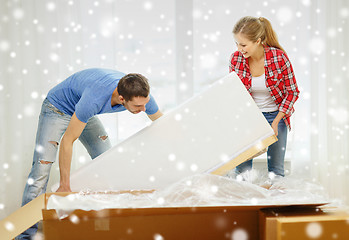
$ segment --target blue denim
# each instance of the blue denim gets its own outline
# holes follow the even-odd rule
[[[287,138],[287,134],[288,130],[284,120],[281,120],[278,125],[278,141],[269,146],[267,151],[268,165],[268,172],[273,172],[275,175],[284,176],[284,160],[286,149]],[[239,174],[248,170],[252,170],[252,165],[253,159],[241,164],[237,166],[235,170],[236,174]],[[264,116],[270,125],[271,125],[273,121],[277,115],[279,111],[272,112],[263,112]]]
[[[56,159],[57,152],[61,138],[63,135],[70,121],[71,116],[63,113],[55,107],[46,99],[45,99],[42,105],[38,126],[34,153],[32,167],[23,193],[22,206],[26,204],[40,195],[46,192],[46,189],[52,164]],[[95,116],[89,119],[79,139],[87,150],[92,159],[93,159],[112,147],[108,137],[104,141],[101,136],[108,136],[103,126],[98,117]],[[34,236],[37,231],[37,224],[36,224],[17,237],[17,239],[29,239]]]

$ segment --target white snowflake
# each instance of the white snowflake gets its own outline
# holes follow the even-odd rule
[[[176,113],[174,117],[176,121],[181,121],[182,119],[182,114],[177,113],[177,115]]]
[[[183,92],[187,90],[188,88],[188,87],[187,83],[183,82],[182,81],[179,85],[179,90]]]
[[[27,183],[28,185],[32,185],[34,183],[34,179],[32,178],[28,178]]]
[[[9,50],[10,48],[10,44],[9,42],[5,40],[1,40],[0,43],[0,51],[3,51],[4,52]]]
[[[311,0],[302,0],[302,4],[306,6],[310,6],[311,4]]]
[[[81,221],[80,220],[78,216],[74,214],[73,214],[69,216],[69,219],[72,223],[77,224]]]
[[[143,5],[144,9],[149,11],[149,10],[153,9],[153,3],[149,1],[146,1]]]
[[[213,187],[212,185],[210,189],[212,193],[217,193],[219,189],[219,187],[215,185],[213,185]]]
[[[50,56],[50,60],[53,62],[58,62],[59,60],[59,55],[55,53],[51,53]]]
[[[177,162],[176,166],[177,170],[179,170],[180,171],[185,169],[185,163],[183,162]]]
[[[8,169],[9,168],[9,164],[8,163],[4,163],[3,166],[4,169]]]
[[[176,159],[176,155],[172,153],[168,155],[169,162],[170,161],[175,161]]]
[[[34,116],[35,111],[35,107],[31,104],[32,105],[28,105],[24,107],[24,114],[27,116]]]
[[[314,239],[319,238],[322,234],[322,226],[319,224],[321,223],[313,222],[311,223],[309,223],[306,227],[306,232],[308,237],[309,235],[309,237]]]
[[[198,170],[198,166],[196,164],[192,164],[190,167],[191,171],[196,172]]]
[[[201,10],[197,9],[194,9],[193,12],[193,18],[196,19],[200,19],[202,17],[202,13]]]
[[[325,43],[323,39],[318,37],[316,37],[312,39],[309,42],[309,46],[312,53],[317,54],[321,54],[323,51],[325,47]]]
[[[343,18],[347,18],[349,15],[349,9],[347,8],[341,8],[340,11],[340,16]]]
[[[220,155],[220,159],[222,162],[226,162],[230,160],[229,156],[226,154],[222,154]]]
[[[248,234],[247,231],[241,228],[240,228],[233,230],[231,238],[231,240],[248,240],[249,236],[248,238]]]
[[[346,123],[349,119],[349,113],[347,109],[343,107],[340,107],[336,108],[331,108],[328,110],[328,114],[332,117],[334,121],[340,124]]]
[[[14,9],[13,12],[13,16],[16,20],[20,20],[23,19],[24,15],[24,11],[22,9],[18,8],[16,9]]]
[[[149,179],[150,182],[154,182],[155,181],[155,177],[154,176],[150,176]]]
[[[154,235],[154,240],[164,240],[164,237],[160,234],[158,233]]]
[[[207,53],[200,56],[200,60],[201,66],[203,69],[209,69],[216,68],[218,61],[217,56],[211,53]]]
[[[48,2],[46,5],[47,10],[51,12],[55,10],[56,8],[56,4],[53,2]]]
[[[43,153],[44,151],[44,147],[42,145],[38,144],[35,149],[38,153]]]
[[[86,157],[84,156],[80,156],[79,159],[80,164],[81,163],[85,163],[86,161]]]
[[[279,21],[285,23],[290,23],[293,19],[293,13],[292,9],[291,9],[288,7],[282,7],[277,11],[277,15],[276,15]]]
[[[161,197],[160,196],[157,200],[157,203],[161,205],[165,203],[165,199]]]

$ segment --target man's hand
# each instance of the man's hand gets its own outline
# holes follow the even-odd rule
[[[59,187],[56,192],[71,192],[73,191],[69,188],[71,187],[66,187],[60,186]]]

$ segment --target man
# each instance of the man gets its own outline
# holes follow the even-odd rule
[[[81,71],[74,74],[50,90],[46,98],[43,103],[39,120],[36,139],[36,145],[34,153],[32,168],[23,195],[22,206],[26,204],[38,196],[46,191],[48,181],[51,167],[56,158],[58,147],[59,151],[60,185],[57,192],[71,192],[70,185],[70,172],[73,143],[78,138],[84,145],[92,159],[93,159],[112,147],[106,132],[96,115],[105,113],[118,112],[127,110],[134,114],[142,112],[146,112],[149,118],[154,121],[162,115],[154,99],[150,94],[150,88],[147,79],[143,76],[139,74],[130,74],[126,75],[120,72],[114,70],[93,68]],[[37,224],[36,224],[20,235],[17,239],[28,239],[36,233],[37,229]]]

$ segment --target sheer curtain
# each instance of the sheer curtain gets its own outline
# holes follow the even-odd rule
[[[336,198],[343,199],[348,205],[349,201],[349,189],[347,184],[349,181],[349,97],[348,93],[349,89],[349,48],[348,44],[349,36],[348,32],[349,26],[348,22],[349,18],[349,5],[348,1],[320,1],[317,7],[324,10],[321,16],[313,19],[320,31],[320,35],[324,40],[321,53],[318,54],[319,62],[312,65],[311,88],[310,96],[311,102],[311,163],[312,175],[327,188],[331,196]]]
[[[254,1],[208,0],[204,1],[118,0],[2,0],[0,11],[0,132],[0,218],[5,217],[19,207],[24,186],[31,165],[38,117],[42,101],[49,89],[74,72],[89,67],[115,68],[125,72],[141,72],[149,78],[153,93],[164,112],[172,108],[192,95],[199,92],[210,83],[227,74],[229,57],[236,49],[231,31],[235,22],[241,17],[247,15],[268,17],[277,33],[281,44],[287,51],[293,65],[301,93],[292,122],[293,128],[289,136],[289,152],[290,173],[318,182],[326,188],[331,196],[349,203],[349,189],[345,186],[349,179],[349,158],[348,147],[349,127],[348,98],[349,85],[348,38],[349,2],[344,0],[328,1],[302,0],[287,2],[280,0]],[[120,114],[109,114],[101,117],[114,144],[144,127],[147,121],[145,116],[130,116],[127,112]],[[73,170],[90,160],[83,147],[77,142],[74,153]],[[50,183],[58,181],[57,163],[52,167]]]
[[[54,0],[50,1],[38,0],[2,0],[0,11],[0,78],[0,186],[0,220],[20,207],[25,182],[31,168],[37,123],[42,101],[50,89],[76,71],[91,67],[113,68],[126,73],[137,72],[144,74],[149,80],[153,94],[163,112],[176,105],[175,67],[176,49],[175,8],[175,1],[167,1],[105,0],[101,1],[89,0]],[[145,126],[149,120],[144,114],[134,115],[127,112],[117,114],[107,114],[100,116],[107,130],[112,143],[115,144],[131,135]],[[86,163],[91,159],[82,145],[76,140],[72,164],[72,172]],[[59,180],[58,163],[56,162],[52,168],[48,188]]]
[[[348,1],[340,0],[330,2],[323,0],[312,1],[306,0],[287,2],[275,0],[265,1],[220,1],[220,5],[215,1],[204,1],[194,0],[193,16],[194,20],[194,82],[196,91],[202,88],[222,74],[228,72],[228,63],[230,54],[236,50],[232,33],[234,23],[243,16],[263,16],[270,20],[279,38],[280,43],[286,51],[293,65],[301,95],[295,106],[296,111],[292,119],[292,130],[289,134],[288,145],[286,155],[286,164],[289,168],[287,173],[302,178],[317,182],[325,187],[332,198],[339,199],[345,203],[349,204],[349,190],[346,185],[349,179],[349,132],[349,97],[348,93],[349,87],[348,33],[349,7]]]
[[[349,179],[349,156],[348,152],[349,136],[349,97],[347,93],[349,89],[348,76],[349,61],[347,57],[349,53],[348,41],[348,30],[349,6],[347,1],[302,1],[309,9],[306,23],[300,26],[308,30],[299,36],[300,46],[298,59],[305,68],[304,75],[305,79],[302,80],[302,95],[297,106],[299,111],[295,115],[295,122],[296,126],[293,146],[292,173],[305,177],[319,183],[326,188],[331,198],[339,200],[345,204],[349,204],[349,190],[346,184]]]

